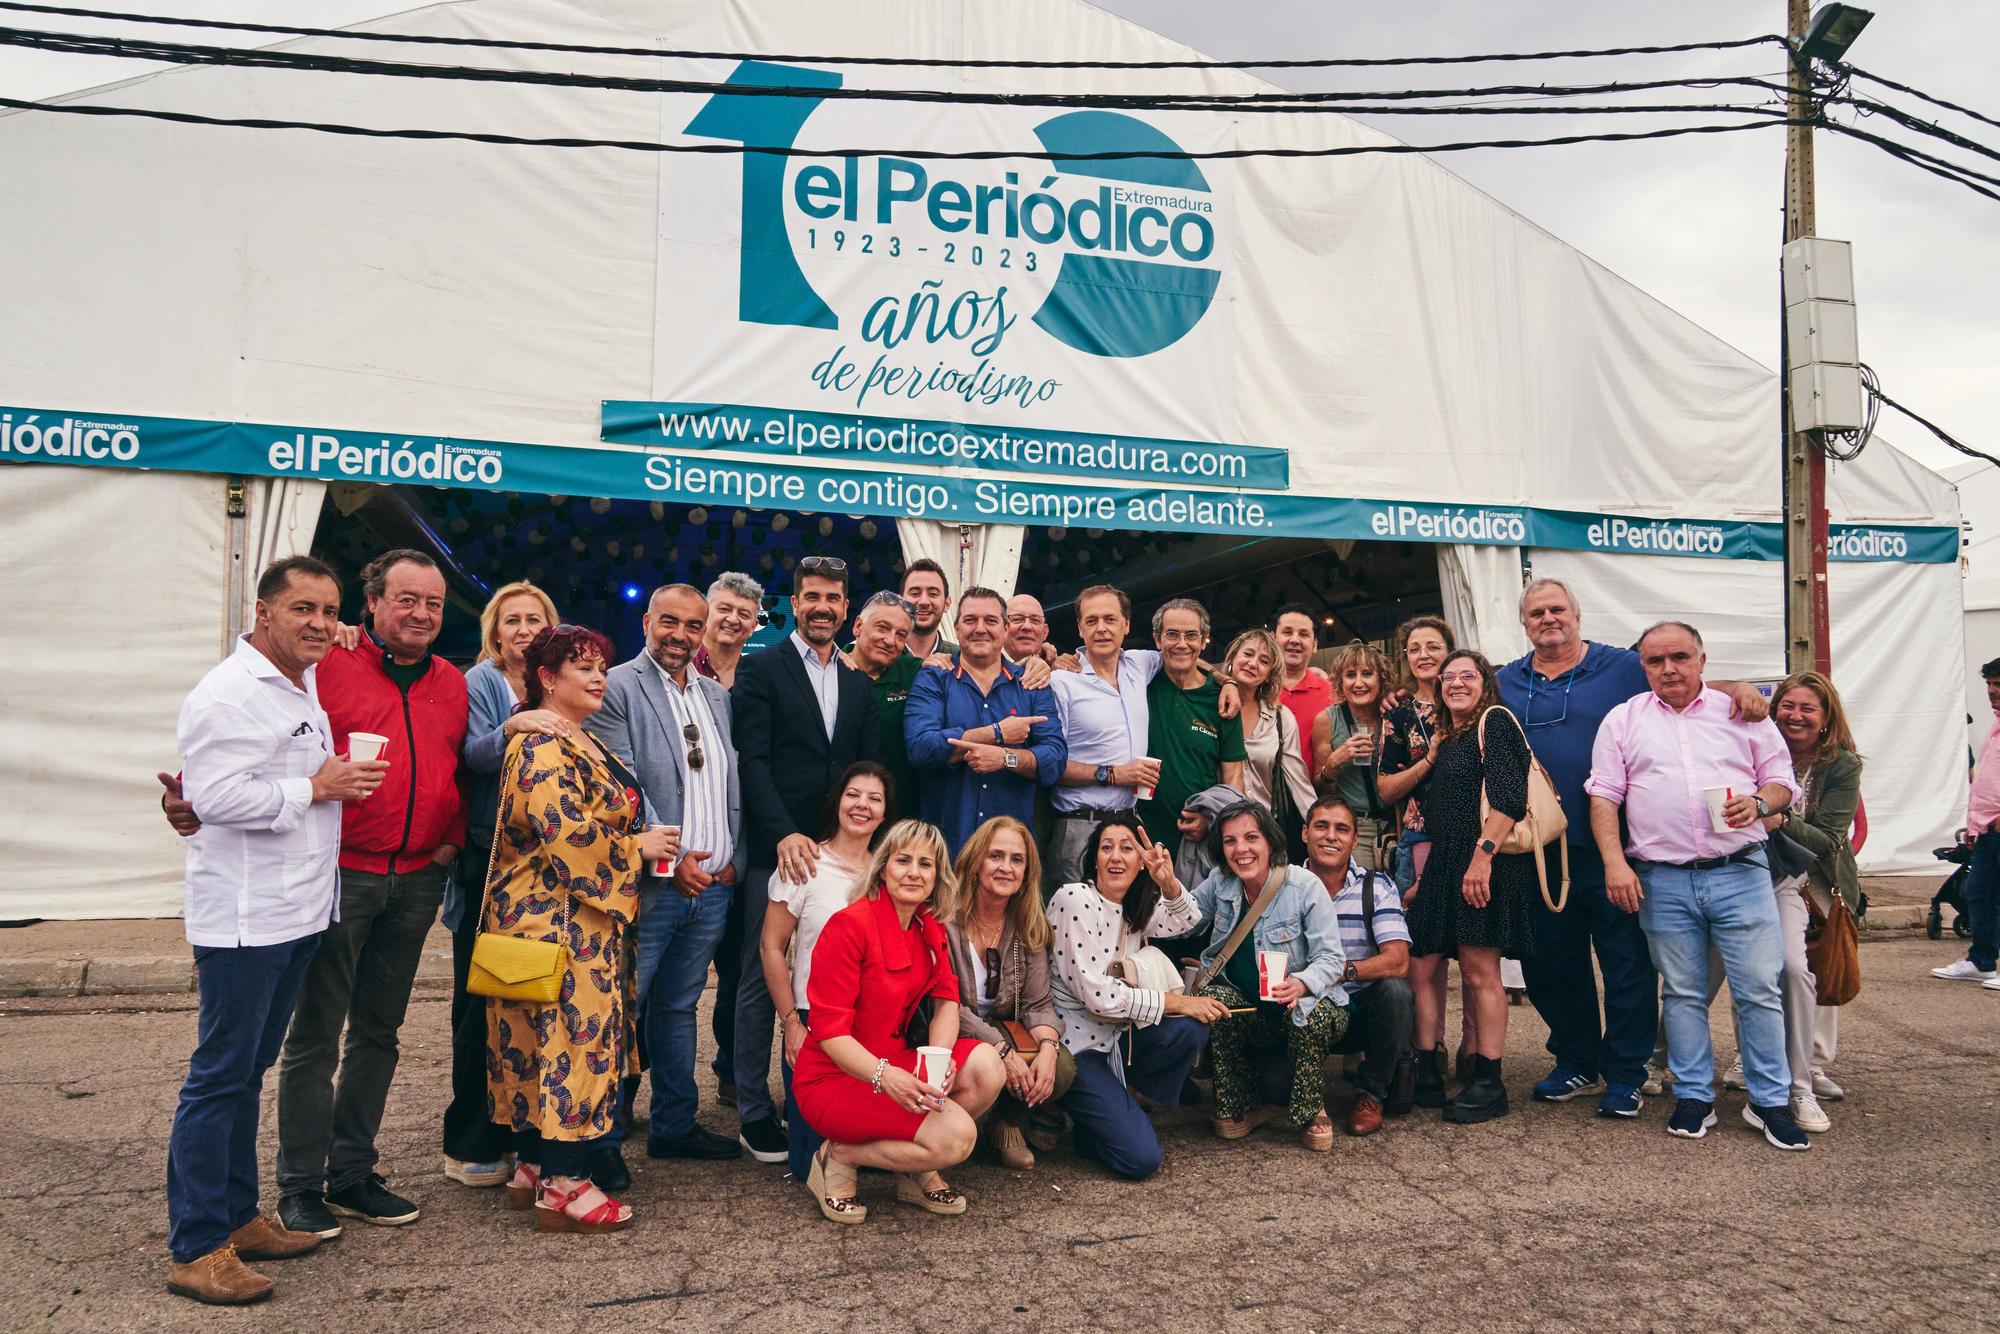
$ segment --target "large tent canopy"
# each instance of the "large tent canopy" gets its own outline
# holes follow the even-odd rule
[[[0,476],[10,699],[0,783],[25,832],[0,916],[140,914],[175,909],[177,851],[147,796],[153,769],[172,769],[177,701],[219,653],[247,568],[312,541],[326,483],[421,481],[691,504],[744,498],[796,510],[896,518],[905,552],[933,548],[962,523],[985,523],[978,558],[1008,581],[1020,524],[1435,543],[1446,608],[1495,659],[1520,651],[1512,605],[1526,567],[1575,580],[1592,636],[1620,641],[1657,614],[1686,614],[1712,631],[1712,673],[1775,678],[1783,668],[1775,375],[1419,154],[1281,160],[948,161],[906,151],[1296,148],[1393,144],[1352,120],[589,89],[202,67],[89,91],[79,101],[202,114],[718,146],[734,141],[830,150],[809,159],[420,142],[23,113],[0,116],[3,281],[16,316],[0,339],[1,462]],[[658,49],[658,58],[369,43],[369,57],[775,86],[1035,92],[1271,91],[1245,74],[842,66],[837,57],[1177,59],[1196,54],[1079,1],[463,0],[362,25],[383,32]],[[1951,486],[1880,441],[1830,474],[1836,667],[1869,753],[1870,867],[1912,868],[1949,822],[1959,740],[1958,502]],[[52,457],[49,426],[134,439],[126,457]],[[307,38],[282,49],[357,54],[353,44]],[[910,452],[917,437],[966,447],[956,454]],[[688,60],[685,50],[768,57]]]

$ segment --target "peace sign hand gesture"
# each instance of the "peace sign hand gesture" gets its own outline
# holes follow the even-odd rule
[[[1142,864],[1151,879],[1166,898],[1178,897],[1182,889],[1175,873],[1173,853],[1164,845],[1154,842],[1142,826],[1139,831]]]

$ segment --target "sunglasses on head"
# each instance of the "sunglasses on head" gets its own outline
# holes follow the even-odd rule
[[[846,562],[842,558],[823,556],[809,556],[799,561],[797,568],[801,572],[809,574],[824,571],[842,576],[847,570]]]

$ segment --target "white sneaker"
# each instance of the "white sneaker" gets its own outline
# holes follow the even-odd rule
[[[1948,965],[1930,970],[1932,976],[1944,980],[1961,980],[1985,982],[1994,980],[2000,976],[1993,970],[1981,970],[1967,958],[1962,958]]]
[[[1984,989],[2000,991],[2000,975],[1986,979],[1982,984]]]
[[[1831,1129],[1831,1121],[1812,1094],[1793,1094],[1790,1101],[1794,1119],[1802,1130],[1816,1133]]]
[[[1820,1067],[1812,1067],[1810,1074],[1810,1080],[1813,1093],[1820,1101],[1841,1101],[1844,1097],[1844,1089],[1836,1082]]]
[[[1740,1055],[1731,1065],[1723,1076],[1723,1085],[1724,1089],[1741,1090],[1747,1090],[1742,1062]]]
[[[1649,1061],[1645,1066],[1644,1077],[1641,1087],[1642,1093],[1648,1096],[1662,1096],[1667,1087],[1673,1083],[1674,1078],[1670,1070]]]

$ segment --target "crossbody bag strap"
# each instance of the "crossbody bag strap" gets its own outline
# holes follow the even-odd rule
[[[1365,934],[1372,953],[1380,953],[1373,921],[1376,903],[1375,888],[1376,871],[1366,869],[1362,889],[1362,899]]]
[[[1274,887],[1248,905],[1234,928],[1226,939],[1214,960],[1199,971],[1190,992],[1197,993],[1223,971],[1224,967],[1237,949],[1248,936],[1251,930],[1277,892]],[[1275,867],[1270,874],[1277,875],[1281,872]]]

